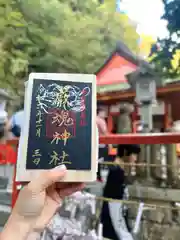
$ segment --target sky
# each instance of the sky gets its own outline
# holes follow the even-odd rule
[[[155,39],[157,39],[157,37],[162,38],[164,37],[168,34],[165,21],[161,19],[162,14],[163,16],[164,9],[163,5],[162,0],[121,0],[121,10],[127,13],[130,18],[138,24],[137,31],[137,32],[141,34],[141,33],[145,34],[150,35]]]

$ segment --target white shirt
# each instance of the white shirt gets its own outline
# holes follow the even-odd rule
[[[15,124],[16,125],[18,126],[22,129],[24,117],[24,110],[21,110],[17,112],[11,117],[10,123],[11,121],[12,128]]]

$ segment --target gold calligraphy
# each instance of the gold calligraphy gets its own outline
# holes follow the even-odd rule
[[[43,121],[42,118],[42,114],[40,110],[40,109],[37,108],[36,117],[36,136],[39,137],[41,136],[41,132],[42,122]]]
[[[71,126],[74,124],[73,117],[72,119],[69,115],[69,112],[67,111],[62,110],[61,113],[55,113],[55,115],[56,116],[52,117],[52,124],[56,123],[59,127],[62,126],[68,126],[66,127]]]
[[[62,155],[59,154],[55,151],[54,150],[50,156],[51,159],[49,163],[51,165],[58,166],[56,165],[67,164],[71,164],[71,161],[66,161],[66,157],[67,158],[70,156],[64,151],[62,151]]]
[[[41,135],[42,121],[43,121],[42,116],[43,115],[41,111],[41,107],[42,109],[44,105],[42,105],[44,104],[40,102],[40,98],[42,98],[38,95],[36,98],[37,105],[36,108],[36,137],[39,137],[40,139]]]
[[[52,124],[54,124],[56,123],[58,127],[62,127],[63,129],[63,133],[61,128],[61,133],[57,132],[56,131],[53,135],[53,140],[50,142],[53,143],[55,142],[57,145],[61,139],[62,140],[64,141],[64,147],[67,143],[68,139],[72,136],[71,133],[65,128],[64,130],[64,127],[68,127],[73,125],[74,123],[74,119],[69,116],[69,112],[67,111],[62,110],[60,113],[55,113],[53,117],[52,118]]]
[[[52,139],[51,144],[55,142],[55,144],[58,144],[60,140],[63,140],[64,142],[64,147],[67,143],[67,140],[71,137],[71,133],[69,132],[65,129],[63,133],[59,134],[61,133],[55,132],[53,135],[53,141]]]
[[[33,152],[32,156],[33,160],[33,162],[35,165],[39,165],[42,155],[40,151],[40,149],[35,149]]]
[[[68,103],[69,105],[69,100],[68,102],[69,96],[69,92],[68,88],[62,88],[60,92],[56,92],[55,94],[55,98],[52,104],[55,105],[57,106],[55,107],[64,108],[66,111],[66,107]]]
[[[55,142],[57,145],[59,142],[60,139],[61,141],[61,134],[57,132],[56,131],[53,135],[53,141],[52,139],[51,144]]]
[[[69,139],[71,135],[70,133],[66,131],[66,130],[65,128],[64,133],[61,134],[61,137],[64,142],[64,146],[66,146],[68,138]]]

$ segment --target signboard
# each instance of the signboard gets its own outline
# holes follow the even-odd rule
[[[30,75],[26,88],[25,115],[25,125],[21,135],[18,158],[17,171],[17,181],[27,181],[31,180],[32,176],[39,171],[53,168],[59,165],[65,164],[68,170],[66,181],[91,181],[96,179],[96,158],[97,154],[96,141],[96,114],[96,83],[94,75],[70,74],[45,74],[35,73]]]

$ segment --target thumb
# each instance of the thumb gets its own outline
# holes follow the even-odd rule
[[[60,181],[66,175],[67,169],[65,165],[61,165],[55,168],[50,170],[46,170],[42,171],[38,177],[33,179],[28,185],[28,189],[33,192],[36,193],[41,192],[43,191],[54,183]]]

